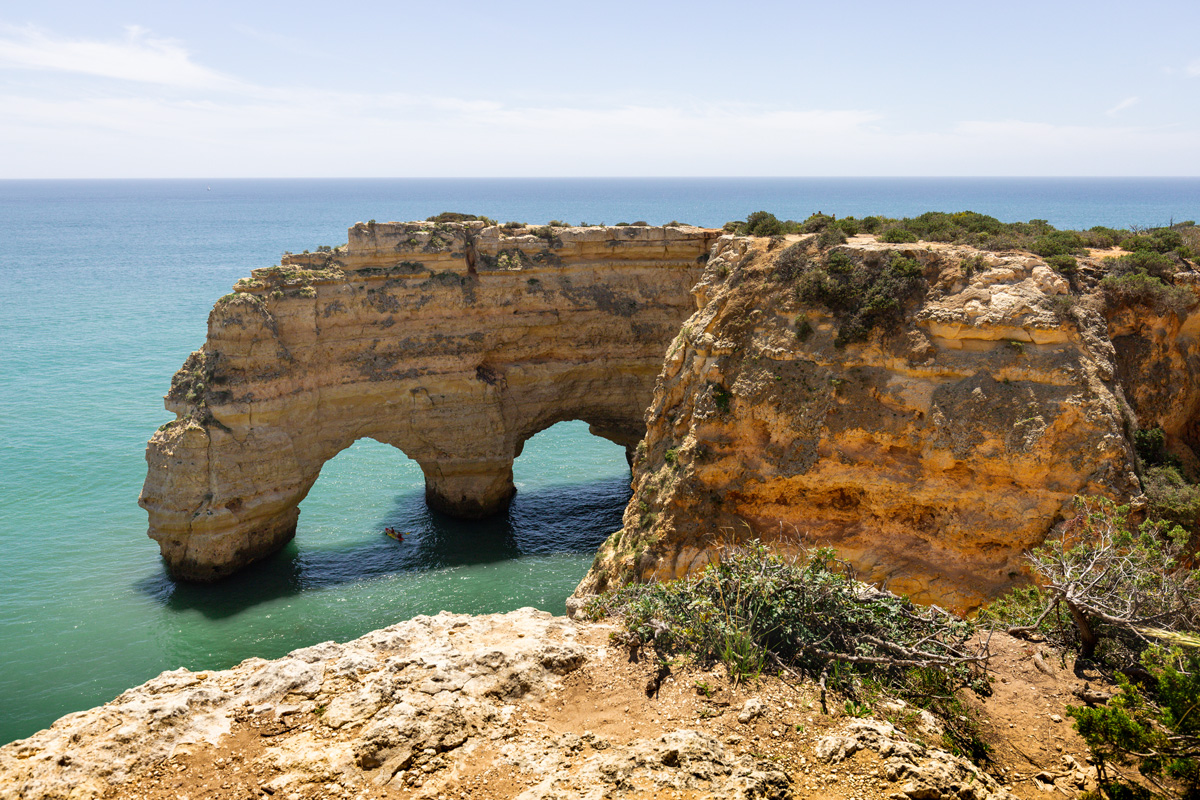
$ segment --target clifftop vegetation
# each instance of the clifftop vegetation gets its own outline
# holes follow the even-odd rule
[[[924,241],[963,244],[990,251],[1026,250],[1047,258],[1066,255],[1080,255],[1087,249],[1109,249],[1117,247],[1128,251],[1170,254],[1184,260],[1200,259],[1200,230],[1194,221],[1173,222],[1163,227],[1118,229],[1097,225],[1085,231],[1059,230],[1044,220],[1035,219],[1027,222],[1004,223],[994,217],[970,211],[954,212],[927,212],[916,217],[899,219],[877,216],[840,218],[818,212],[803,221],[780,220],[772,213],[758,210],[744,220],[725,223],[724,230],[741,235],[762,236],[823,232],[834,228],[847,237],[863,233],[874,235],[884,242],[897,243]]]

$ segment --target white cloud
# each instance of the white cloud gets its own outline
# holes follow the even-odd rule
[[[54,153],[54,159],[13,158],[7,163],[30,171],[26,175],[4,174],[0,177],[117,176],[134,164],[132,176],[229,175],[281,176],[292,175],[617,175],[758,174],[838,171],[828,159],[833,155],[848,156],[858,144],[866,146],[878,114],[866,111],[790,110],[737,105],[586,107],[532,107],[431,96],[264,89],[251,93],[193,99],[91,95],[60,99],[9,94],[0,98],[9,124],[0,130],[0,144]]]
[[[1186,68],[1187,74],[1191,77],[1200,77],[1200,59],[1196,59],[1189,63]]]
[[[304,43],[299,39],[272,32],[263,31],[242,23],[234,23],[232,29],[238,34],[282,49],[298,49],[303,47]]]
[[[10,80],[0,102],[6,117],[0,128],[1,178],[72,177],[294,176],[863,175],[991,175],[1200,174],[1195,127],[1058,125],[1020,120],[951,120],[928,117],[909,129],[875,109],[811,109],[721,100],[682,92],[666,95],[662,104],[621,104],[579,94],[568,102],[522,103],[500,95],[484,100],[431,93],[332,91],[303,86],[267,87],[225,76],[195,62],[182,46],[133,27],[122,42],[68,41],[31,28],[0,28],[0,66],[58,72],[63,78],[40,82],[37,91]],[[138,83],[97,87],[93,79],[80,84],[79,76],[115,78]],[[1107,111],[1111,117],[1139,101],[1129,96]]]
[[[33,26],[20,27],[4,26],[0,30],[0,66],[46,71],[70,73],[192,89],[230,89],[240,86],[238,81],[194,62],[188,52],[176,41],[156,37],[140,26],[127,26],[125,39],[114,41],[78,40],[55,37]]]
[[[1139,102],[1139,98],[1135,96],[1131,96],[1122,100],[1118,103],[1105,111],[1105,114],[1109,116],[1114,116],[1120,112],[1134,105]]]

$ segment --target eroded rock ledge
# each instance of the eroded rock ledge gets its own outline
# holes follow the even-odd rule
[[[278,549],[294,536],[299,507],[326,461],[364,436],[394,445],[421,465],[430,506],[459,517],[479,517],[504,509],[514,492],[511,465],[527,439],[561,420],[584,419],[595,433],[631,449],[644,436],[644,417],[666,346],[695,307],[690,293],[718,232],[690,227],[499,228],[477,223],[372,223],[351,227],[345,248],[286,257],[280,266],[256,270],[216,304],[209,318],[207,340],[175,376],[165,404],[178,418],[155,433],[147,448],[148,473],[139,503],[149,512],[149,535],[157,541],[173,576],[195,580],[216,580]]]

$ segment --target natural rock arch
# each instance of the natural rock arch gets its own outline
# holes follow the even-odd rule
[[[577,418],[589,422],[592,432],[632,450],[645,432],[644,416],[666,349],[694,308],[689,289],[698,277],[717,231],[685,227],[637,227],[507,230],[476,223],[360,223],[350,229],[348,245],[334,251],[285,257],[281,266],[254,271],[213,307],[205,347],[191,355],[173,380],[165,404],[178,418],[154,434],[147,448],[148,474],[140,500],[169,568],[177,578],[216,580],[278,549],[295,535],[299,504],[314,484],[324,463],[365,436],[395,446],[423,468],[429,505],[457,517],[480,517],[503,510],[513,495],[512,463],[527,439],[558,422]]]

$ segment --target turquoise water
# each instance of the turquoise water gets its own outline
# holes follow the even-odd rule
[[[913,215],[928,210],[976,210],[1008,221],[1043,218],[1060,227],[1151,225],[1200,217],[1200,179],[1086,179],[531,180],[0,181],[0,660],[0,743],[29,734],[65,713],[102,702],[167,668],[223,668],[252,655],[271,657],[323,639],[347,639],[400,619],[441,610],[488,612],[533,605],[559,613],[601,540],[617,526],[629,493],[623,450],[589,435],[583,423],[562,423],[532,439],[515,467],[519,493],[508,516],[468,525],[427,511],[419,469],[396,449],[364,439],[329,463],[303,506],[297,539],[274,559],[216,586],[177,585],[166,576],[136,500],[144,475],[144,441],[168,416],[160,400],[187,354],[203,343],[209,307],[241,276],[277,261],[282,251],[340,244],[354,221],[422,218],[446,210],[472,211],[504,220],[594,222],[679,220],[713,226],[763,208],[796,219],[811,213]],[[400,546],[378,533],[387,524],[412,533]]]

